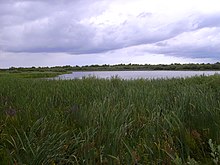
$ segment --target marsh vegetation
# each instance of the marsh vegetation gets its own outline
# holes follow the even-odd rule
[[[220,77],[217,75],[207,77],[202,76],[184,79],[154,80],[122,80],[115,78],[106,80],[102,79],[89,78],[72,80],[58,80],[30,79],[2,76],[0,80],[0,164],[86,164],[213,164],[218,164],[220,151],[220,110]]]

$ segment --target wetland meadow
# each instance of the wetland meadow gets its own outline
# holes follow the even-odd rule
[[[0,81],[0,164],[4,165],[13,164],[53,164],[130,164],[219,164],[220,145],[220,76],[216,74],[209,76],[202,75],[188,78],[154,79],[138,79],[134,80],[120,79],[116,77],[109,79],[99,79],[92,77],[70,80],[53,80],[38,78],[35,77],[46,77],[41,74],[36,74],[31,78],[31,73],[25,73],[15,76],[17,73],[13,75],[1,74]]]

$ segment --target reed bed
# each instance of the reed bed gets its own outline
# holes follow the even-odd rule
[[[117,78],[113,78],[108,80],[91,78],[85,78],[81,80],[53,80],[31,79],[4,77],[0,78],[0,164],[4,165],[13,164],[29,164],[33,165],[48,164],[147,164],[219,164],[220,145],[220,78],[217,74],[209,77],[203,76],[184,79],[136,80],[121,80]]]

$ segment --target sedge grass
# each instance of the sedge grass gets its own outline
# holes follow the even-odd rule
[[[87,78],[80,80],[51,80],[2,77],[0,81],[0,164],[177,164],[176,162],[188,163],[193,160],[201,164],[208,164],[212,162],[211,151],[208,143],[210,138],[216,145],[220,143],[220,77],[217,75],[207,77],[203,76],[185,79],[153,80],[122,80],[115,78],[108,80],[91,78]],[[15,115],[10,115],[6,110],[11,109],[16,111]]]

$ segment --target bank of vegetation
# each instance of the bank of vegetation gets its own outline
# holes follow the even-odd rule
[[[218,62],[213,64],[207,63],[197,64],[191,63],[193,64],[182,64],[176,63],[168,65],[162,64],[153,65],[149,64],[126,64],[108,65],[106,64],[102,65],[98,65],[72,66],[68,65],[64,66],[44,67],[30,67],[24,68],[26,67],[21,67],[15,68],[17,67],[11,67],[7,69],[0,69],[0,75],[2,71],[3,72],[13,73],[30,72],[38,72],[42,73],[43,72],[47,72],[52,73],[50,72],[61,73],[75,71],[114,71],[133,70],[138,70],[142,71],[147,70],[192,70],[200,71],[199,70],[203,71],[208,70],[220,70],[220,63]]]
[[[0,77],[0,165],[17,164],[103,164],[194,164],[219,164],[220,154],[220,77],[217,75],[207,77],[203,76],[185,79],[153,80],[122,80],[115,78],[109,80],[89,78],[72,80],[51,80],[9,77]]]

